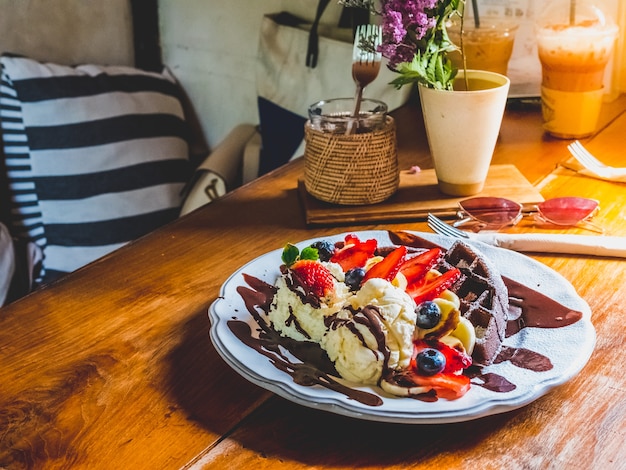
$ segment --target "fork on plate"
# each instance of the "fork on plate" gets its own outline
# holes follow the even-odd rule
[[[582,174],[612,181],[626,182],[626,168],[621,168],[609,166],[600,161],[585,148],[578,140],[568,145],[568,150],[585,169],[580,171]]]

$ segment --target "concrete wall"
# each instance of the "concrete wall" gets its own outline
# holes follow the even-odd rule
[[[258,36],[263,14],[287,10],[302,17],[313,19],[317,4],[315,0],[159,0],[159,13],[161,25],[161,44],[164,61],[172,70],[184,87],[200,117],[202,128],[210,148],[215,147],[235,125],[242,123],[258,123],[255,77],[255,62],[257,54]],[[338,21],[341,10],[335,1],[331,1],[322,19],[323,24]]]
[[[134,61],[131,12],[129,0],[0,0],[0,51],[24,54],[38,60],[72,64],[88,62],[106,64],[132,65]]]

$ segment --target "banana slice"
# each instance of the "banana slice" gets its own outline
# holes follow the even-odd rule
[[[416,328],[416,337],[419,339],[429,338],[438,339],[443,337],[449,334],[457,328],[461,317],[460,312],[455,302],[441,297],[439,297],[432,300],[439,306],[441,313],[441,317],[437,325],[430,329],[426,329]]]
[[[449,335],[447,335],[439,339],[440,342],[452,348],[456,349],[460,351],[466,352],[465,347],[463,343],[460,339],[455,336]]]
[[[476,340],[476,336],[474,327],[470,321],[464,317],[460,317],[460,320],[456,328],[452,331],[451,336],[458,338],[462,343],[466,353],[470,356],[472,354]]]
[[[414,396],[429,392],[432,387],[422,386],[416,385],[412,387],[407,387],[401,386],[395,383],[383,379],[380,383],[381,388],[388,393],[397,396],[403,396],[407,397]]]
[[[453,303],[456,309],[460,309],[460,300],[458,296],[453,292],[448,289],[447,289],[441,293],[439,297]]]
[[[402,274],[403,273],[398,272],[395,278],[393,279],[392,284],[393,285],[405,291],[408,284],[406,277]]]
[[[378,263],[384,259],[382,256],[373,256],[366,261],[366,266],[365,264],[364,268],[366,271],[368,270],[374,265]]]

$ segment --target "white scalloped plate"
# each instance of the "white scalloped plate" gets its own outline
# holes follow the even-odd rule
[[[470,420],[519,408],[535,400],[579,373],[589,359],[595,344],[596,334],[590,319],[591,313],[589,306],[576,292],[571,284],[559,274],[541,263],[519,253],[478,243],[472,244],[498,267],[502,274],[519,282],[533,281],[532,288],[560,303],[583,314],[582,319],[568,326],[560,328],[526,328],[505,340],[505,345],[518,348],[526,348],[548,357],[554,366],[546,372],[537,372],[517,367],[508,361],[485,367],[483,373],[492,372],[504,377],[517,386],[514,390],[504,393],[492,391],[474,384],[467,394],[456,400],[439,399],[435,402],[425,402],[410,398],[391,397],[376,387],[351,385],[352,388],[375,394],[382,398],[382,406],[370,406],[349,398],[343,394],[318,385],[304,386],[295,383],[291,376],[274,366],[269,358],[240,341],[227,325],[230,320],[238,320],[248,323],[255,335],[258,325],[247,309],[236,287],[247,285],[243,278],[245,273],[273,285],[279,274],[282,249],[278,249],[256,258],[232,274],[222,286],[220,297],[210,306],[209,315],[211,322],[210,337],[221,357],[236,371],[248,380],[287,399],[306,406],[357,418],[377,421],[403,423],[444,423]],[[387,231],[356,232],[360,239],[377,238],[380,247],[392,245]],[[432,234],[417,233],[422,237],[446,248],[452,244],[453,239]],[[342,241],[346,234],[339,234],[297,243],[300,249],[318,240]]]

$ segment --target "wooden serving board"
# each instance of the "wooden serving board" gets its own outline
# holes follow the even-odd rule
[[[414,173],[405,170],[400,173],[400,182],[398,191],[389,199],[378,204],[349,206],[326,203],[315,198],[306,191],[303,180],[298,180],[298,191],[308,225],[330,225],[396,221],[424,220],[429,212],[441,217],[455,217],[459,202],[468,197],[454,197],[445,195],[439,191],[434,170],[430,169]],[[508,198],[524,204],[535,204],[545,200],[540,193],[521,173],[514,165],[491,165],[483,191],[475,196],[495,196]]]

